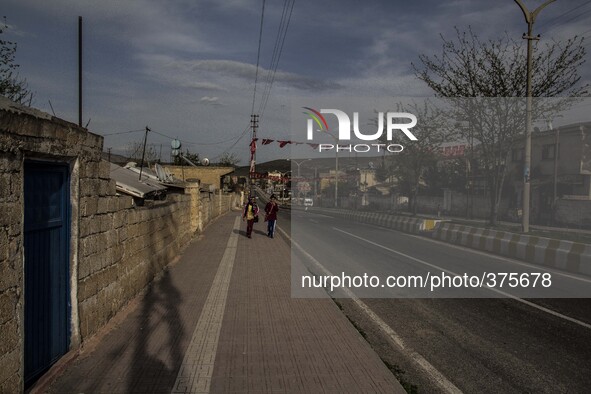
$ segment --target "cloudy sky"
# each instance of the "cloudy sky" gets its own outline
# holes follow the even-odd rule
[[[153,130],[148,141],[158,151],[162,144],[163,160],[168,159],[171,136],[184,141],[183,148],[213,160],[225,152],[235,153],[245,166],[248,161],[248,126],[253,105],[262,0],[51,0],[3,0],[1,13],[9,26],[3,37],[18,43],[16,62],[35,94],[33,106],[51,113],[50,103],[58,117],[77,123],[77,36],[78,16],[83,16],[84,52],[84,122],[92,132],[105,136],[105,147],[124,154],[144,136],[141,131],[147,125]],[[296,0],[268,98],[264,99],[282,15],[290,15],[292,2],[267,0],[265,8],[254,111],[262,114],[258,136],[262,138],[289,139],[289,116],[293,97],[344,96],[430,96],[430,91],[414,77],[411,62],[417,63],[419,54],[437,55],[441,49],[440,34],[452,38],[455,26],[464,29],[470,26],[481,37],[498,37],[506,33],[519,40],[526,27],[523,16],[514,0],[420,0],[410,1]],[[591,36],[591,0],[557,0],[542,11],[537,20],[535,33],[541,33],[543,40],[562,40],[575,34]],[[258,148],[258,162],[287,156],[288,152],[274,144]],[[523,0],[531,9],[541,4],[541,0]],[[591,80],[591,73],[586,66],[582,73],[586,81]]]

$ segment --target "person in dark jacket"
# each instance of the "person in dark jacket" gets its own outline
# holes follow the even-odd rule
[[[277,219],[277,213],[279,209],[275,195],[271,195],[270,200],[266,205],[265,210],[266,215],[265,219],[267,222],[268,237],[274,238],[275,227]]]
[[[243,221],[246,220],[247,224],[246,234],[248,238],[251,238],[254,223],[257,216],[258,218],[259,209],[256,203],[254,196],[249,196],[246,204],[243,210]]]

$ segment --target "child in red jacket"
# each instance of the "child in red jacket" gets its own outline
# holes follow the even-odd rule
[[[266,205],[265,210],[266,215],[265,219],[267,222],[268,237],[274,238],[274,234],[277,217],[277,213],[279,209],[276,199],[275,195],[271,195],[270,200]]]

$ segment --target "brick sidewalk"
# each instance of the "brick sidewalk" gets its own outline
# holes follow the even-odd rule
[[[200,239],[191,244],[177,263],[152,285],[145,295],[135,301],[129,314],[81,353],[49,387],[52,393],[280,392],[320,393],[405,392],[394,377],[330,298],[296,299],[290,295],[290,248],[281,234],[272,239],[266,238],[264,223],[255,224],[252,240],[245,237],[245,224],[236,220],[238,213],[229,213],[209,226]]]

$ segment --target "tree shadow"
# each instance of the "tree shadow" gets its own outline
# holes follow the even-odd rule
[[[183,360],[183,352],[180,346],[180,340],[184,335],[184,326],[178,308],[183,298],[173,283],[169,271],[165,270],[160,278],[151,284],[149,289],[142,302],[141,314],[138,318],[134,349],[126,393],[152,393],[169,392],[174,385],[179,370]],[[168,353],[161,350],[168,349]],[[162,336],[167,336],[166,341]]]

